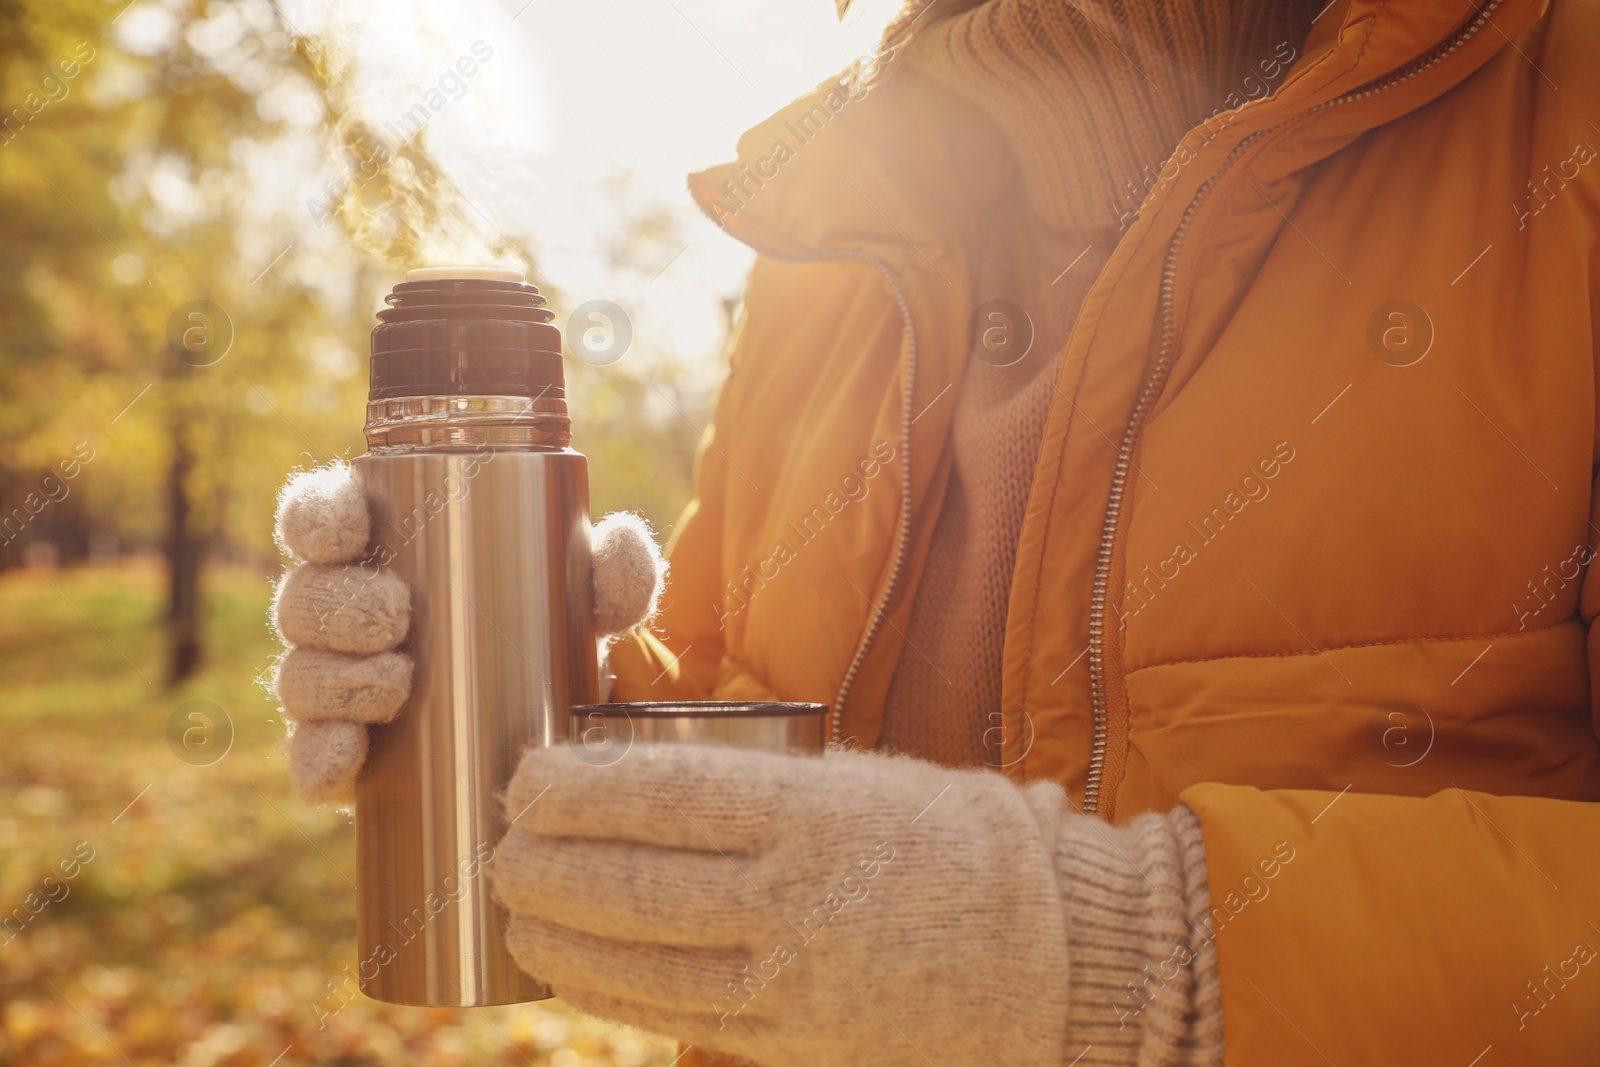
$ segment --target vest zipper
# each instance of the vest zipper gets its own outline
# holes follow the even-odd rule
[[[900,432],[900,456],[902,468],[900,514],[890,576],[882,596],[872,606],[873,612],[867,628],[848,667],[831,707],[829,730],[831,743],[842,742],[842,718],[844,705],[872,643],[879,631],[889,602],[896,590],[903,571],[910,534],[912,495],[911,460],[912,408],[914,400],[918,355],[913,319],[902,286],[893,271],[877,256],[861,250],[838,250],[800,256],[777,251],[727,231],[759,254],[787,262],[818,262],[832,259],[858,258],[872,265],[882,276],[894,295],[902,320],[907,349],[905,386],[902,391],[902,408]]]
[[[1175,355],[1176,333],[1174,306],[1177,273],[1182,247],[1197,209],[1243,153],[1262,138],[1312,114],[1387,91],[1436,66],[1477,34],[1504,0],[1487,0],[1479,11],[1446,42],[1391,75],[1306,110],[1286,120],[1247,136],[1233,149],[1218,171],[1204,182],[1186,208],[1175,231],[1163,265],[1159,296],[1160,341],[1157,358],[1142,386],[1118,450],[1098,553],[1090,609],[1090,676],[1093,707],[1093,737],[1083,803],[1084,812],[1098,813],[1110,732],[1110,714],[1106,684],[1105,649],[1110,570],[1120,529],[1130,470],[1148,414],[1162,392]]]
[[[907,349],[905,386],[902,391],[902,410],[900,431],[902,472],[900,513],[891,571],[882,596],[873,607],[873,614],[866,631],[848,668],[833,703],[830,716],[830,739],[834,744],[842,741],[842,718],[844,705],[872,643],[880,629],[890,601],[895,593],[903,571],[910,535],[912,500],[911,440],[918,353],[913,321],[908,302],[899,281],[886,264],[869,252],[851,251],[842,254],[862,259],[871,264],[881,273],[894,295],[902,317]]]

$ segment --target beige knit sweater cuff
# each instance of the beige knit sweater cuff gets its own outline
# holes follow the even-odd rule
[[[1223,1023],[1217,958],[1204,921],[1210,906],[1201,826],[1191,810],[1181,806],[1166,815],[1145,815],[1122,827],[1087,816],[1063,819],[1056,849],[1056,863],[1066,908],[1070,977],[1068,1041],[1063,1061],[1084,1067],[1219,1067],[1223,1057]]]

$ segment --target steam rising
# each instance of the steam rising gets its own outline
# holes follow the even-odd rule
[[[682,422],[684,398],[707,395],[723,372],[719,353],[753,253],[721,232],[688,201],[685,174],[732,158],[739,134],[871,49],[878,35],[869,20],[840,28],[829,0],[580,0],[279,0],[291,34],[327,92],[328,182],[292,193],[321,225],[346,228],[387,268],[474,263],[519,267],[548,294],[562,327],[573,310],[597,299],[613,303],[631,319],[633,347],[605,376],[632,376],[681,388],[675,407],[651,389],[663,419]],[[881,9],[877,26],[902,0],[856,0],[855,9]]]
[[[539,109],[526,79],[531,66],[515,35],[507,33],[508,15],[484,0],[386,5],[365,0],[340,0],[334,3],[290,3],[283,6],[298,48],[311,63],[328,97],[330,176],[306,207],[319,225],[338,219],[359,245],[392,269],[435,263],[482,263],[533,269],[527,243],[508,222],[533,179],[526,159],[541,145]]]

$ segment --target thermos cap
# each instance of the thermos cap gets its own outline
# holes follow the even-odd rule
[[[493,396],[563,398],[564,390],[560,331],[551,323],[554,317],[537,287],[525,281],[521,270],[496,267],[434,267],[415,269],[388,295],[371,340],[370,401],[427,396]]]

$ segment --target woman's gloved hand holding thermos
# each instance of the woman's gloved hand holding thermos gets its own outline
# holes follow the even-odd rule
[[[502,935],[516,966],[579,1009],[772,1067],[859,1062],[906,1064],[1220,1063],[1222,1031],[1215,960],[1207,944],[1150,999],[1110,1008],[1180,946],[1208,908],[1199,824],[1186,808],[1115,827],[1076,813],[1054,783],[1017,784],[994,771],[946,768],[903,756],[834,749],[821,758],[677,743],[611,762],[580,759],[553,733],[495,732],[493,689],[504,703],[596,699],[592,656],[560,649],[645,622],[659,597],[666,568],[642,520],[612,515],[578,545],[568,530],[587,530],[587,497],[551,476],[547,495],[524,491],[545,469],[511,462],[530,452],[583,462],[566,444],[557,337],[534,287],[493,272],[412,272],[375,335],[368,457],[297,475],[280,497],[278,541],[298,561],[281,583],[273,611],[287,650],[278,672],[294,785],[308,800],[357,805],[363,987],[369,994],[408,1003],[484,1003],[538,997],[545,987],[493,971]],[[454,341],[526,344],[540,373],[505,380],[504,363],[477,364],[436,342],[440,328]],[[538,663],[507,630],[529,598],[550,608],[558,656]],[[428,957],[465,953],[476,965],[389,983],[412,938],[430,939]],[[411,521],[427,480],[473,477],[475,458],[497,471],[453,497],[460,505]],[[472,862],[459,869],[415,858],[426,835],[437,853],[454,823],[477,818],[499,841],[447,840]],[[470,895],[480,866],[492,885],[469,920],[434,912]],[[519,550],[506,510],[525,517],[536,552]],[[473,923],[488,947],[454,932]],[[474,778],[498,776],[499,788],[486,794]],[[552,589],[581,575],[590,589]]]
[[[367,754],[367,726],[392,720],[410,693],[413,663],[400,647],[410,628],[411,594],[405,583],[371,557],[368,501],[348,465],[336,464],[299,474],[285,486],[279,501],[276,534],[279,545],[297,560],[279,586],[273,612],[277,629],[288,649],[278,664],[275,690],[293,730],[289,740],[290,768],[295,789],[310,802],[353,804],[355,781]],[[620,513],[603,518],[592,530],[593,606],[596,633],[603,642],[645,621],[653,611],[667,569],[647,525],[635,515]]]

